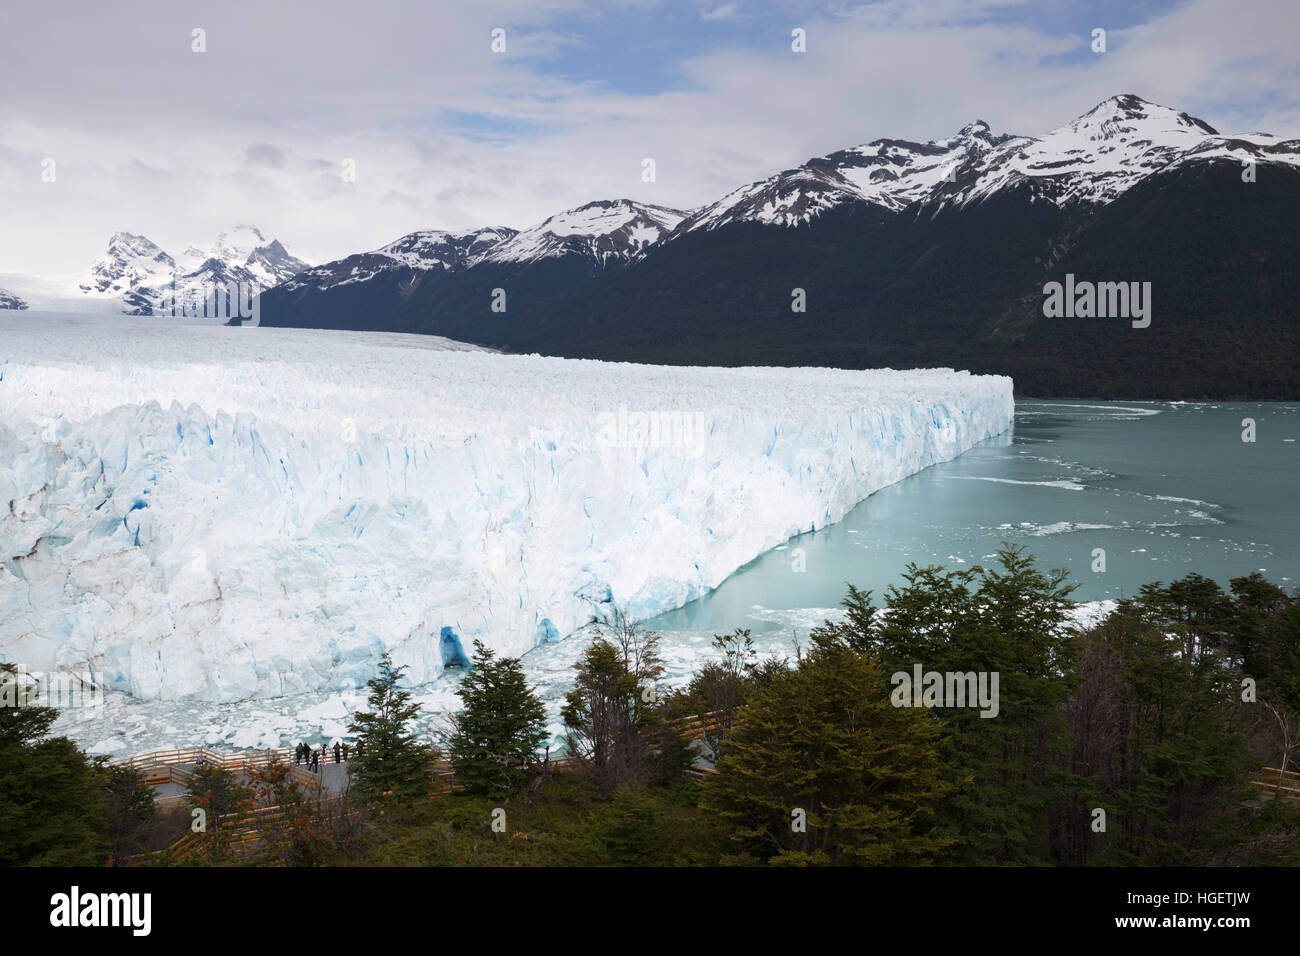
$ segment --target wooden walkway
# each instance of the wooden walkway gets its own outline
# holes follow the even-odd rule
[[[292,747],[225,754],[203,746],[193,748],[158,750],[110,760],[109,765],[131,767],[139,771],[152,786],[173,782],[184,782],[195,766],[203,764],[215,765],[233,772],[247,772],[275,764],[288,764],[297,781],[313,785],[317,777],[303,765],[294,766],[295,751]],[[683,717],[671,722],[678,735],[688,740],[699,740],[707,734],[717,732],[724,724],[717,711],[706,714]],[[449,782],[452,775],[449,751],[429,747],[434,763],[434,780]],[[576,763],[573,757],[562,756],[549,760],[552,768],[560,769]],[[320,763],[322,767],[336,765],[330,755]]]
[[[345,787],[326,788],[325,773],[314,773],[294,764],[295,754],[293,747],[224,755],[205,747],[154,751],[109,762],[114,765],[130,766],[138,770],[150,786],[176,785],[188,789],[195,767],[206,763],[237,773],[246,773],[276,764],[288,765],[290,779],[304,791],[314,809],[349,814]],[[219,819],[214,830],[222,833],[221,846],[238,857],[261,848],[289,814],[286,808],[271,806]],[[1300,773],[1265,767],[1252,775],[1250,783],[1260,791],[1257,806],[1276,798],[1300,806]],[[678,735],[686,741],[697,741],[722,731],[727,724],[717,711],[678,719],[670,723]],[[432,767],[430,797],[444,796],[465,788],[456,782],[449,752],[431,747]],[[189,833],[155,856],[180,862],[203,850],[205,834]],[[175,809],[188,805],[189,795],[186,791],[157,798],[154,804],[161,809]],[[572,769],[580,763],[576,757],[563,756],[546,760],[549,771]],[[719,772],[713,767],[696,763],[686,773],[699,782]],[[321,766],[326,771],[338,766],[345,784],[348,776],[346,760],[341,765],[328,761]],[[651,751],[660,749],[663,741],[651,738]]]
[[[314,809],[350,813],[346,805],[346,785],[349,777],[347,760],[339,764],[330,759],[323,761],[317,773],[295,764],[295,748],[283,748],[227,754],[203,747],[151,751],[110,761],[111,765],[133,767],[153,787],[180,790],[155,797],[155,806],[164,811],[188,807],[195,768],[204,765],[217,766],[233,773],[249,773],[274,765],[287,765],[290,779],[305,793]],[[180,862],[204,850],[206,838],[218,832],[221,847],[238,857],[259,849],[285,820],[289,810],[273,806],[218,818],[209,833],[189,833],[155,856]],[[432,762],[430,797],[444,796],[465,788],[456,782],[449,751],[430,747]],[[724,726],[716,713],[684,717],[671,723],[679,736],[688,741],[698,740]],[[564,771],[578,766],[578,759],[568,755],[545,760],[549,771]],[[698,781],[717,772],[711,768],[696,766],[686,772]],[[651,740],[651,750],[658,749],[662,743]]]
[[[297,784],[307,790],[314,789],[319,782],[318,776],[299,766],[294,766],[294,748],[229,754],[223,754],[205,747],[154,751],[110,761],[112,766],[128,766],[140,772],[146,783],[155,787],[164,787],[169,784],[179,785],[182,792],[155,797],[155,805],[160,809],[171,809],[185,805],[189,799],[186,791],[193,780],[194,770],[201,765],[214,765],[235,773],[247,773],[276,764],[288,764],[290,778]]]
[[[1265,767],[1252,776],[1251,782],[1259,791],[1261,801],[1279,799],[1300,806],[1300,773]]]

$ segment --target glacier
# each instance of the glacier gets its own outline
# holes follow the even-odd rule
[[[1007,430],[1013,415],[1011,379],[949,370],[663,367],[504,354],[425,336],[289,329],[215,327],[164,319],[59,315],[29,311],[0,320],[0,658],[37,671],[90,671],[100,686],[144,700],[232,701],[361,688],[385,649],[421,685],[464,661],[476,640],[512,656],[562,638],[619,606],[642,619],[698,598],[752,559],[795,535],[833,523],[870,493]]]

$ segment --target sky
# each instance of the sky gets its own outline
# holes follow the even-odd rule
[[[530,226],[561,210],[599,199],[627,198],[685,209],[708,203],[731,189],[831,151],[885,137],[923,141],[946,136],[978,118],[1000,133],[1039,134],[1066,123],[1111,95],[1129,93],[1197,115],[1221,131],[1300,136],[1300,3],[1295,0],[894,0],[807,2],[734,0],[313,0],[309,2],[136,0],[24,4],[5,0],[0,8],[0,273],[69,274],[87,269],[118,230],[146,235],[174,255],[238,223],[250,223],[312,264],[377,247],[416,229],[466,230],[485,225]],[[1105,30],[1106,52],[1092,50],[1095,29]],[[805,52],[792,50],[793,30],[803,30]],[[656,163],[653,183],[641,177],[646,158]],[[504,31],[504,50],[492,49],[495,30]]]

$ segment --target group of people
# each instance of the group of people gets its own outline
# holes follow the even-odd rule
[[[295,765],[306,765],[312,772],[317,772],[322,761],[328,762],[328,750],[325,744],[317,751],[302,741],[295,749]],[[332,747],[335,764],[341,763],[349,758],[349,746],[336,740]],[[359,743],[353,747],[352,756],[358,756],[362,750]]]

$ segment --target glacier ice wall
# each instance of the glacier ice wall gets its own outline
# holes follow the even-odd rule
[[[475,638],[512,656],[572,632],[616,602],[641,618],[687,603],[789,536],[832,523],[870,493],[1007,429],[1013,414],[1010,379],[949,371],[673,368],[498,354],[425,337],[260,328],[217,328],[125,319],[75,319],[26,314],[0,324],[0,657],[36,670],[89,668],[101,684],[144,698],[229,700],[359,686],[373,674],[375,656],[388,649],[416,683],[431,680],[469,653]]]

